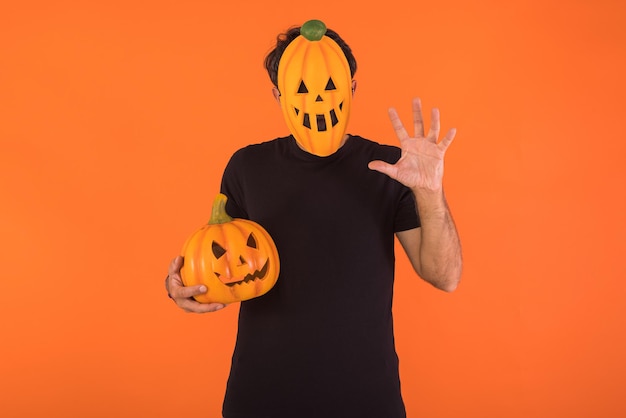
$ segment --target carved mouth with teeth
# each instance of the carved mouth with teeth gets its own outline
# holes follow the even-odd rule
[[[323,132],[327,130],[329,125],[333,128],[339,121],[336,113],[343,111],[343,101],[338,106],[338,110],[332,109],[326,114],[315,114],[314,118],[316,122],[315,127],[318,132]],[[302,125],[307,128],[313,130],[311,123],[312,118],[310,113],[304,111],[302,118]],[[294,107],[294,109],[296,116],[299,116],[301,111],[298,108]]]
[[[247,283],[257,280],[263,280],[268,272],[269,266],[269,258],[260,270],[257,270],[252,273],[247,274],[244,278],[238,281],[225,282],[220,279],[220,273],[216,272],[214,273],[220,281],[227,286],[232,287],[237,285],[241,285]]]

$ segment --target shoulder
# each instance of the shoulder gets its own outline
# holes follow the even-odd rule
[[[280,137],[274,139],[258,143],[248,145],[235,151],[231,157],[231,163],[235,163],[241,161],[253,159],[258,161],[260,156],[266,158],[282,149],[286,146],[287,138],[289,137]]]

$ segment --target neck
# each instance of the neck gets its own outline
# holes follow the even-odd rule
[[[342,138],[342,139],[337,150],[343,147],[347,141],[350,135],[349,134],[345,134]],[[307,150],[296,140],[297,141],[295,141],[298,147],[304,151],[309,153],[312,154],[314,154]]]

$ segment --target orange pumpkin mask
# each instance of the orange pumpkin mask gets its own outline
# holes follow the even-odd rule
[[[258,224],[249,220],[231,218],[225,211],[227,197],[219,193],[214,202],[210,222],[190,236],[185,243],[181,254],[184,258],[184,264],[181,270],[181,276],[185,286],[204,284],[208,289],[207,293],[194,297],[198,301],[204,303],[212,302],[229,303],[250,299],[264,294],[275,285],[279,272],[279,261],[277,249],[270,235]]]
[[[327,156],[337,151],[346,132],[351,105],[352,93],[352,80],[349,64],[340,46],[332,38],[325,36],[326,30],[324,23],[318,20],[311,20],[302,25],[299,35],[286,48],[280,60],[278,70],[278,87],[283,115],[291,132],[301,147],[310,153],[320,156]]]

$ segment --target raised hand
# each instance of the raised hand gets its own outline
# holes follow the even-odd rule
[[[451,129],[439,143],[438,141],[440,130],[440,120],[439,109],[433,108],[431,115],[431,124],[428,134],[424,136],[424,127],[422,115],[421,102],[419,98],[414,98],[413,106],[414,135],[410,137],[394,108],[389,109],[389,116],[393,127],[400,142],[400,146],[402,151],[400,159],[393,165],[382,161],[373,161],[369,163],[368,168],[383,173],[405,185],[415,191],[441,191],[442,187],[444,156],[447,149],[452,142],[456,133],[456,129]]]

